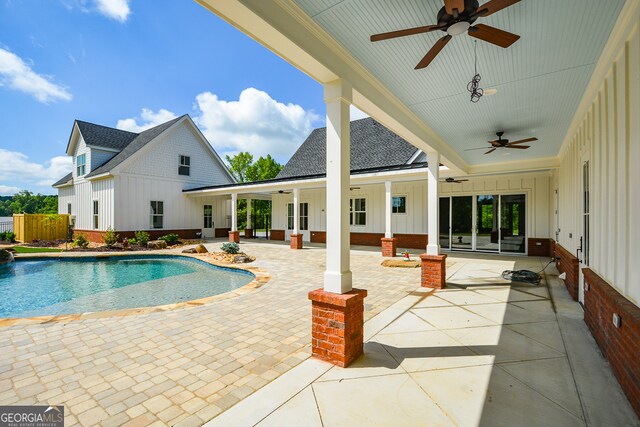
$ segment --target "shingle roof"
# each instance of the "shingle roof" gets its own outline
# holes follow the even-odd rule
[[[130,132],[91,123],[78,120],[76,122],[84,140],[87,145],[101,147],[109,149],[121,151],[123,149],[139,135],[136,133]]]
[[[416,152],[417,148],[382,125],[371,117],[353,121],[350,125],[351,139],[351,156],[350,167],[351,171],[375,168],[384,168],[406,164]],[[313,131],[283,168],[276,178],[286,178],[322,174],[326,174],[326,128],[318,128]]]
[[[89,177],[88,178],[108,172],[116,166],[120,164],[155,138],[185,116],[185,115],[179,117],[157,126],[144,131],[139,134],[117,154],[103,165],[95,169],[85,177]]]
[[[68,182],[72,179],[72,174],[71,172],[56,182],[52,185],[53,187],[60,186],[67,183]]]

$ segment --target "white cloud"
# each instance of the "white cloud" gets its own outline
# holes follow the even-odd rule
[[[72,95],[65,87],[55,84],[49,76],[41,75],[33,71],[29,65],[17,55],[0,47],[0,86],[6,86],[12,89],[24,92],[32,96],[41,102],[46,104],[55,101],[61,100],[68,101],[72,99]]]
[[[129,5],[130,0],[95,0],[96,6],[99,12],[105,16],[116,20],[122,22],[126,21],[131,11]]]
[[[70,156],[56,156],[42,163],[31,162],[25,154],[0,148],[0,181],[18,183],[26,185],[49,186],[70,172],[72,167],[72,160]]]
[[[119,129],[138,133],[150,128],[166,122],[177,117],[173,112],[163,109],[161,109],[156,113],[149,109],[143,108],[140,118],[130,118],[118,120],[116,127]],[[140,123],[138,123],[138,119],[142,119]]]
[[[314,123],[321,119],[318,115],[295,104],[284,104],[273,99],[266,92],[247,87],[240,95],[238,100],[228,101],[219,99],[216,95],[210,92],[204,92],[196,96],[193,119],[208,140],[221,157],[237,154],[242,151],[248,151],[256,157],[270,155],[281,162],[286,161],[314,128]],[[177,116],[168,110],[160,110],[156,113],[143,108],[140,122],[134,118],[119,120],[117,124],[118,128],[137,132],[164,122]]]
[[[17,187],[12,186],[0,185],[0,195],[5,196],[10,196],[15,194],[19,192],[21,189]]]
[[[370,117],[367,113],[363,112],[353,105],[351,105],[350,108],[350,120],[352,121],[364,118],[366,118]]]

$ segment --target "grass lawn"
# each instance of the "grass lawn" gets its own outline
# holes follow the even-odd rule
[[[16,253],[33,253],[54,252],[62,252],[62,249],[54,248],[48,248],[32,247],[16,246],[10,249],[14,249]]]

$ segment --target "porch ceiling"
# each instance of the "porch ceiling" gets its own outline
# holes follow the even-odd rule
[[[479,72],[482,76],[481,87],[498,89],[496,95],[483,97],[477,105],[470,102],[465,87],[473,75],[473,38],[466,35],[455,37],[426,69],[415,71],[414,67],[443,33],[436,32],[371,43],[368,37],[373,34],[436,23],[436,16],[442,5],[441,0],[293,0],[302,10],[386,86],[470,165],[511,162],[553,157],[557,155],[600,55],[624,4],[624,0],[526,0],[479,21],[520,35],[521,39],[508,49],[503,49],[481,41],[477,43]],[[485,157],[482,150],[463,151],[468,148],[488,146],[496,131],[505,131],[505,137],[512,140],[534,136],[540,139],[527,150],[503,150]]]

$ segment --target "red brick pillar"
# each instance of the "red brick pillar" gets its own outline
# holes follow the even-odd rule
[[[303,245],[303,235],[301,234],[291,234],[290,237],[290,248],[293,249],[302,249]]]
[[[421,286],[430,288],[441,289],[445,288],[446,282],[446,259],[447,255],[436,255],[420,254],[421,262]]]
[[[381,238],[382,245],[382,256],[385,257],[395,257],[396,255],[396,238]]]
[[[238,243],[240,242],[240,236],[239,231],[230,231],[228,232],[229,236],[229,242],[233,242]]]
[[[318,358],[342,367],[346,367],[363,353],[363,347],[364,299],[367,295],[367,290],[353,289],[349,292],[344,294],[338,294],[327,292],[322,288],[309,292],[309,298],[312,302],[312,355]]]
[[[245,231],[245,237],[246,239],[253,238],[253,230],[249,228],[246,228]]]

